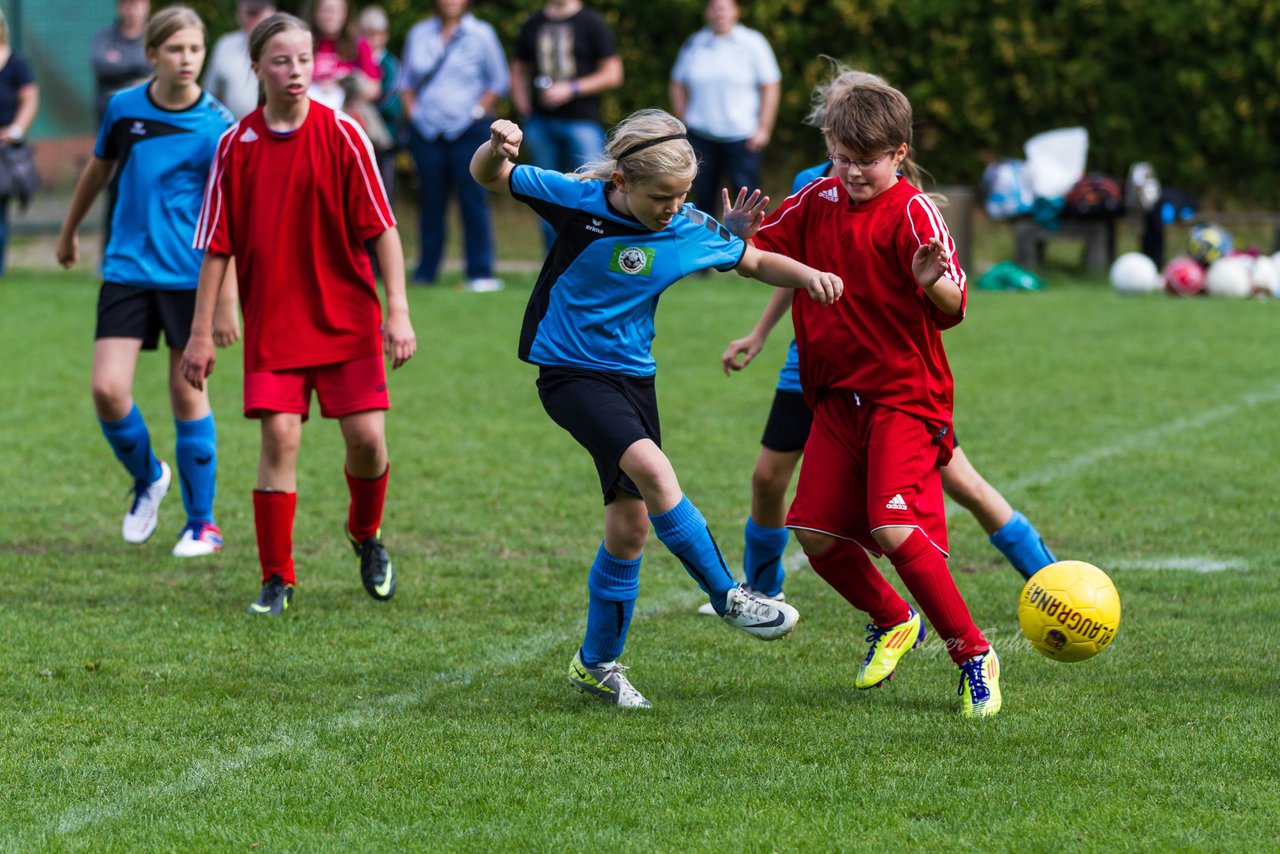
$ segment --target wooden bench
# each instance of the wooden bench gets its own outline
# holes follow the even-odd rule
[[[1052,240],[1069,239],[1083,241],[1084,265],[1092,272],[1106,273],[1115,257],[1116,219],[1106,217],[1083,219],[1064,218],[1057,229],[1051,230],[1045,228],[1030,218],[1021,218],[1014,221],[1014,260],[1017,265],[1026,269],[1033,269],[1043,265],[1045,244]]]

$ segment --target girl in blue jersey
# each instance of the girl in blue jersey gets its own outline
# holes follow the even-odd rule
[[[683,124],[661,110],[642,110],[612,129],[603,159],[570,175],[512,163],[524,135],[516,124],[501,119],[491,125],[491,138],[474,153],[470,172],[481,185],[529,204],[557,233],[527,307],[519,348],[520,358],[539,366],[538,391],[548,415],[593,454],[605,502],[604,537],[588,575],[589,604],[586,635],[568,670],[570,683],[608,702],[630,708],[649,707],[649,702],[630,684],[619,662],[637,594],[641,556],[650,527],[702,588],[716,613],[728,624],[768,641],[789,633],[799,616],[791,606],[756,599],[737,585],[699,511],[683,493],[669,459],[663,454],[654,383],[656,364],[650,352],[656,303],[664,290],[686,275],[708,268],[731,270],[780,287],[803,288],[824,305],[839,298],[843,287],[839,278],[746,244],[706,214],[684,203],[698,167]]]
[[[780,374],[751,481],[751,511],[744,529],[744,574],[746,587],[758,596],[783,600],[782,586],[785,573],[782,558],[790,536],[784,522],[787,514],[786,495],[808,436],[813,415],[804,401],[800,384],[798,352],[793,338]],[[951,460],[941,471],[944,492],[972,514],[1012,566],[1025,578],[1056,560],[1033,525],[1021,512],[1014,510],[1001,493],[987,482],[956,443]],[[781,291],[774,294],[751,333],[730,342],[720,361],[726,375],[744,368],[757,356],[772,329],[791,307],[790,295]],[[827,105],[842,93],[866,82],[888,85],[879,76],[847,67],[832,59],[833,70],[830,79],[814,88],[807,124],[821,128],[825,123]],[[725,190],[723,200],[725,210],[743,209],[746,216],[760,216],[769,200],[757,193],[749,197],[742,188],[733,204]],[[830,162],[824,162],[798,173],[793,180],[792,193],[829,174]],[[709,613],[704,605],[699,612]]]
[[[180,374],[180,360],[190,332],[202,253],[191,248],[205,183],[218,139],[233,121],[228,111],[197,83],[205,53],[205,26],[189,7],[168,7],[150,18],[145,34],[145,51],[156,73],[151,81],[116,94],[109,102],[91,160],[80,177],[58,241],[57,260],[70,269],[79,259],[77,230],[99,193],[111,182],[108,236],[104,256],[93,362],[92,395],[104,435],[134,482],[133,500],[122,525],[126,542],[144,543],[156,530],[159,505],[171,485],[171,467],[154,454],[149,429],[131,393],[139,351],[156,349],[162,329],[169,349],[169,390],[176,430],[175,454],[187,519],[172,554],[182,558],[219,552],[223,540],[213,515],[216,462],[216,430],[206,390],[194,390]],[[234,285],[224,287],[214,332],[224,347],[239,338]]]

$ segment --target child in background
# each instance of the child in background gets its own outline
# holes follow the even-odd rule
[[[57,244],[57,259],[63,267],[72,268],[79,260],[78,229],[97,196],[114,178],[115,202],[110,211],[93,360],[93,399],[104,436],[134,482],[134,499],[122,525],[123,538],[129,543],[145,543],[157,528],[159,507],[171,484],[171,467],[155,455],[148,426],[131,393],[140,350],[156,350],[163,329],[169,353],[169,392],[176,433],[175,457],[187,520],[172,553],[181,558],[220,552],[223,538],[213,516],[217,463],[216,427],[206,390],[191,388],[182,378],[179,361],[192,329],[201,254],[191,247],[205,178],[218,140],[234,119],[197,81],[205,56],[205,24],[191,8],[173,6],[160,11],[148,21],[144,36],[146,56],[155,71],[154,79],[110,97],[93,155],[79,179]],[[240,336],[234,286],[224,289],[215,311],[205,317],[204,335],[226,347]]]
[[[793,338],[779,377],[751,481],[751,511],[744,529],[744,584],[759,596],[781,598],[785,575],[783,556],[790,536],[785,525],[787,491],[808,439],[812,416],[801,391],[797,347]],[[953,432],[953,456],[941,470],[942,487],[947,496],[970,512],[1013,568],[1025,579],[1056,559],[1032,523],[1011,505],[972,465]],[[783,290],[774,294],[751,333],[730,342],[720,360],[726,376],[747,367],[763,347],[772,329],[790,308],[791,295]],[[825,125],[827,101],[862,82],[885,82],[881,77],[849,68],[833,60],[833,78],[814,88],[812,109],[805,122],[819,128]],[[812,182],[831,175],[830,160],[796,174],[791,192],[796,193]],[[711,613],[704,604],[698,612]]]
[[[182,362],[183,375],[198,389],[215,367],[209,320],[219,282],[234,255],[245,314],[245,415],[261,421],[261,450],[254,509],[263,585],[249,612],[275,616],[290,607],[296,583],[291,541],[296,504],[296,468],[303,422],[308,416],[312,389],[318,394],[322,416],[338,419],[346,446],[346,477],[351,498],[345,532],[358,556],[363,587],[375,600],[389,600],[396,590],[396,573],[381,539],[380,527],[389,473],[384,411],[389,408],[383,352],[397,368],[412,356],[417,346],[408,314],[400,240],[369,142],[355,121],[307,97],[313,65],[312,35],[304,21],[282,12],[265,19],[250,36],[250,53],[266,102],[223,136],[209,176],[194,245],[207,251],[200,272],[193,331]],[[380,263],[388,304],[384,322],[365,242],[372,244]]]
[[[940,470],[951,458],[953,383],[939,332],[962,321],[968,292],[946,225],[933,201],[916,187],[919,172],[909,159],[913,110],[903,94],[881,82],[867,79],[831,99],[824,131],[835,176],[812,182],[790,198],[761,225],[763,205],[742,198],[725,219],[737,234],[753,237],[759,246],[838,273],[857,293],[828,312],[815,312],[802,300],[792,305],[803,393],[814,414],[796,494],[786,520],[817,573],[853,605],[871,616],[867,637],[869,648],[854,681],[858,688],[873,688],[891,679],[902,655],[922,642],[927,632],[921,617],[880,574],[865,552],[887,555],[959,667],[962,711],[966,716],[994,715],[1001,707],[998,657],[970,616],[946,564],[947,536]]]
[[[799,616],[790,605],[757,600],[735,582],[701,514],[683,492],[668,458],[663,454],[654,380],[657,365],[650,353],[658,297],[680,278],[707,268],[732,269],[777,286],[802,289],[824,306],[836,300],[843,289],[839,279],[788,259],[749,247],[709,216],[684,202],[698,167],[682,123],[660,110],[641,110],[612,130],[603,159],[569,175],[512,162],[524,137],[516,124],[501,119],[491,125],[491,138],[477,149],[470,164],[473,177],[489,190],[507,193],[532,207],[557,233],[527,307],[519,348],[520,358],[539,366],[538,390],[547,414],[593,454],[605,503],[604,536],[588,576],[589,603],[586,635],[568,670],[570,684],[623,708],[649,708],[650,704],[630,683],[619,661],[638,591],[641,556],[650,526],[696,581],[725,623],[769,641],[789,633]]]

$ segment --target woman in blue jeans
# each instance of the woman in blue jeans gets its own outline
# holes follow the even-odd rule
[[[469,13],[467,0],[433,0],[436,16],[415,25],[406,38],[398,87],[408,120],[408,146],[418,173],[420,258],[412,276],[413,281],[430,284],[437,280],[446,240],[446,211],[450,194],[457,194],[464,233],[466,289],[477,291],[501,290],[502,283],[494,277],[494,244],[487,194],[469,175],[470,156],[488,137],[495,105],[509,90],[509,74],[502,48],[492,27]]]

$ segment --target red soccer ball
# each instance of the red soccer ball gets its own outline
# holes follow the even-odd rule
[[[1165,267],[1162,273],[1166,291],[1176,296],[1193,296],[1202,294],[1204,291],[1206,272],[1199,262],[1188,256],[1181,256],[1171,260]]]

